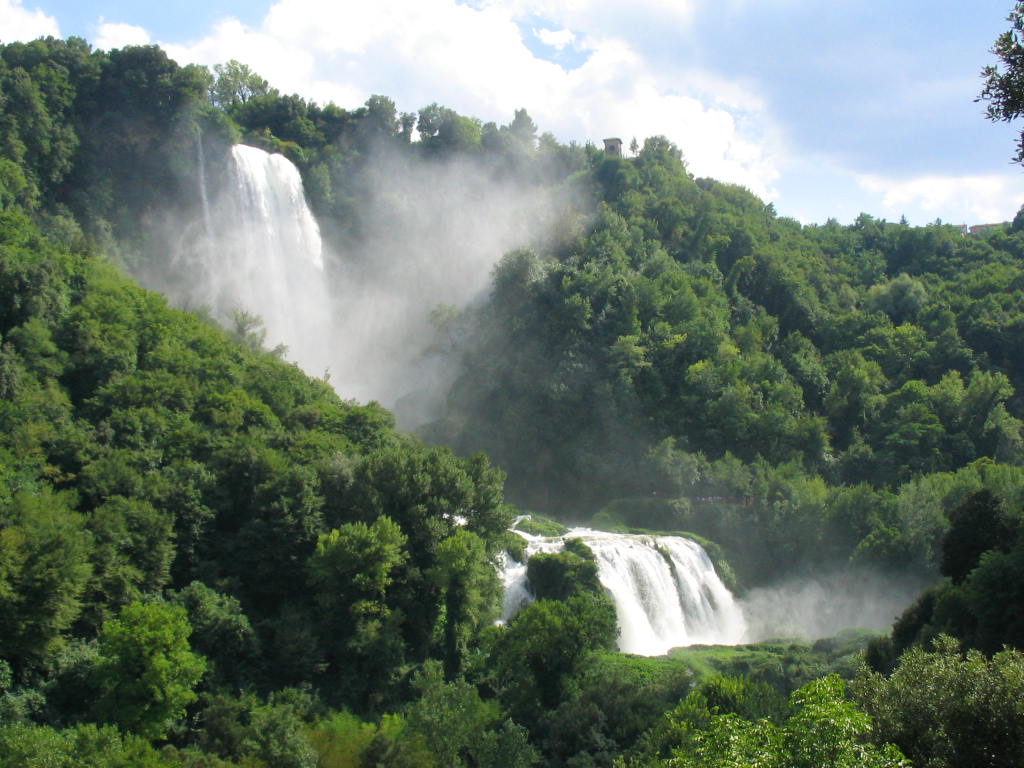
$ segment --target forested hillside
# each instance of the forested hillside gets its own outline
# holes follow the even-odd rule
[[[282,94],[242,64],[180,67],[155,45],[100,52],[77,38],[0,46],[0,765],[263,766],[899,766],[1017,766],[1024,751],[1022,574],[1024,219],[977,237],[940,223],[920,228],[862,217],[852,224],[800,225],[739,187],[691,176],[680,148],[653,136],[624,159],[542,135],[523,109],[507,125],[485,124],[435,103],[408,114],[380,95],[351,110]],[[170,235],[201,216],[200,180],[240,141],[286,155],[299,169],[325,238],[340,255],[369,247],[383,156],[393,185],[459,164],[480,179],[558,202],[534,237],[495,264],[489,293],[431,311],[434,341],[422,355],[443,359],[455,377],[418,437],[401,433],[384,407],[347,401],[264,345],[258,318],[242,313],[222,328],[207,308],[186,314],[137,284],[187,284]],[[676,651],[653,659],[616,654],[616,611],[598,581],[595,555],[583,544],[529,560],[534,601],[505,626],[494,626],[501,605],[498,558],[522,553],[510,502],[567,521],[698,534],[715,543],[745,590],[826,568],[936,584],[882,637],[851,633],[824,640]]]
[[[581,237],[547,254],[524,249],[507,255],[497,267],[490,301],[456,320],[466,333],[464,371],[448,399],[448,412],[427,433],[460,449],[483,448],[510,472],[510,492],[521,504],[585,519],[617,497],[647,497],[623,523],[694,530],[744,552],[739,566],[760,580],[803,562],[847,560],[934,572],[947,511],[984,486],[997,491],[1009,510],[1017,506],[1022,453],[1020,333],[1023,237],[1013,224],[983,239],[940,224],[920,228],[874,220],[865,213],[852,225],[803,226],[781,216],[745,190],[688,175],[678,149],[657,138],[647,140],[635,159],[599,159],[587,180],[600,202]]]

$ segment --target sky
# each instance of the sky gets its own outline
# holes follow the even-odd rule
[[[967,225],[1011,220],[1024,202],[1024,169],[1010,162],[1020,124],[990,123],[977,102],[983,66],[997,62],[988,49],[1008,26],[1009,0],[489,0],[176,0],[162,3],[121,0],[0,0],[0,41],[26,40],[41,35],[80,36],[104,51],[130,44],[159,43],[178,63],[214,64],[234,59],[248,65],[281,91],[354,110],[374,93],[391,97],[400,111],[413,112],[435,101],[484,122],[510,123],[516,109],[525,108],[539,128],[564,142],[595,142],[614,136],[629,141],[662,134],[679,146],[692,173],[744,185],[783,214],[807,223],[852,222],[859,214],[922,225],[936,220]]]

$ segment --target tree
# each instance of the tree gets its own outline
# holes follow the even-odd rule
[[[459,676],[471,637],[498,616],[502,591],[501,583],[495,568],[487,556],[485,543],[479,536],[465,529],[459,529],[451,536],[441,542],[438,547],[437,565],[431,570],[431,575],[444,594],[444,666],[445,678],[450,681]]]
[[[135,735],[123,734],[111,726],[98,726],[88,723],[61,731],[45,726],[14,724],[0,726],[0,768],[69,768],[86,765],[98,768],[170,768],[181,763],[166,759],[144,739]]]
[[[481,146],[481,126],[479,121],[459,115],[452,109],[434,103],[420,110],[416,127],[421,139],[421,146],[429,153],[442,156],[462,152],[472,152]]]
[[[194,689],[206,669],[206,660],[191,651],[188,641],[191,630],[185,610],[182,606],[135,602],[125,606],[118,617],[105,623],[99,635],[99,654],[95,672],[100,694],[94,706],[98,718],[151,739],[164,739],[172,722],[184,714],[186,706],[197,699]]]
[[[537,133],[537,127],[525,109],[517,109],[514,114],[514,118],[509,127],[509,132],[518,142],[522,150],[531,150],[535,149],[537,141],[536,137]]]
[[[206,683],[221,686],[232,684],[240,688],[251,674],[250,668],[259,658],[259,644],[254,630],[236,598],[217,592],[198,581],[194,581],[174,596],[174,602],[184,607],[188,613],[189,622],[193,628],[191,643],[196,650],[208,659],[210,668]]]
[[[420,697],[405,712],[407,726],[419,735],[437,758],[437,764],[449,768],[464,768],[468,766],[492,766],[496,768],[524,768],[532,764],[536,756],[522,727],[502,717],[497,701],[481,699],[475,686],[463,680],[446,682],[437,663],[429,660],[411,681]]]
[[[402,126],[401,122],[397,114],[393,100],[383,95],[376,94],[370,96],[365,103],[365,114],[360,123],[360,129],[364,136],[375,139],[387,138],[396,134]]]
[[[965,583],[965,600],[974,624],[971,640],[973,645],[986,653],[992,653],[1004,647],[1024,648],[1024,547],[1019,544],[1008,552],[990,550],[982,555],[978,566],[968,577]]]
[[[91,572],[88,559],[91,544],[81,516],[67,509],[66,496],[47,492],[31,493],[26,491],[15,495],[12,511],[0,510],[0,654],[17,667],[43,661],[80,613],[80,598]]]
[[[409,558],[404,548],[408,539],[390,518],[382,515],[371,525],[359,522],[345,524],[319,537],[316,551],[311,557],[309,563],[310,577],[318,592],[318,599],[328,613],[335,613],[340,609],[349,612],[352,618],[387,615],[385,597],[397,568]]]
[[[527,564],[527,577],[530,590],[535,599],[545,599],[564,600],[576,594],[588,593],[600,595],[604,592],[598,578],[598,567],[596,557],[587,545],[581,539],[569,539],[563,551],[555,553],[537,553],[530,557]]]
[[[172,531],[173,522],[168,514],[159,511],[147,502],[115,496],[92,511],[88,524],[94,540],[94,576],[92,590],[97,612],[109,608],[115,609],[129,602],[157,594],[169,579],[170,564],[174,554]]]
[[[606,596],[583,592],[564,600],[538,600],[519,612],[509,626],[499,637],[491,660],[497,686],[503,689],[513,715],[518,719],[527,720],[538,711],[555,707],[587,654],[592,651],[613,650],[619,633],[614,604]]]
[[[504,472],[492,465],[482,453],[459,459],[450,449],[410,444],[369,453],[357,466],[348,502],[362,519],[369,520],[385,515],[398,524],[407,537],[411,564],[424,569],[433,566],[438,544],[462,526],[480,536],[486,544],[488,553],[496,551],[505,531],[515,517],[512,508],[503,501]]]
[[[950,513],[950,528],[943,541],[940,573],[950,577],[954,584],[960,584],[978,564],[983,554],[992,549],[1008,550],[1012,543],[1013,533],[1004,518],[999,501],[989,490],[983,489],[970,497]]]
[[[393,672],[403,661],[405,649],[400,632],[405,613],[392,607],[391,588],[409,557],[406,548],[408,539],[399,526],[387,516],[381,516],[369,525],[363,522],[347,523],[321,536],[308,564],[309,579],[315,591],[315,598],[320,607],[321,643],[335,679],[344,683],[335,687],[350,700],[365,705],[364,699],[381,696]]]
[[[213,67],[215,78],[210,88],[210,101],[216,106],[229,108],[239,104],[243,104],[254,98],[268,95],[271,90],[267,81],[251,70],[248,66],[233,59],[225,64],[218,64]]]
[[[440,105],[435,102],[419,110],[416,128],[422,140],[436,136],[442,124],[447,120],[457,116],[455,112],[449,108]]]
[[[1001,65],[988,65],[982,71],[984,85],[978,100],[988,102],[986,113],[989,120],[996,122],[1010,122],[1024,115],[1024,41],[1024,2],[1016,2],[1007,19],[1011,24],[1011,29],[1001,34],[996,40],[991,50],[1001,61]],[[1024,164],[1024,132],[1022,132],[1013,162]]]
[[[305,724],[302,717],[301,697],[299,702],[289,701],[291,691],[285,690],[272,695],[267,704],[253,708],[248,738],[245,745],[247,750],[266,765],[281,768],[314,768],[318,763],[317,756],[305,733]]]
[[[1021,704],[1020,687],[1024,674],[1024,656],[1019,651],[1005,650],[987,660],[979,651],[961,652],[958,642],[947,636],[939,636],[933,653],[916,646],[903,654],[894,673],[888,678],[876,673],[864,673],[854,682],[854,696],[874,720],[876,741],[894,743],[918,766],[933,768],[1018,768],[1024,765],[1024,708]]]
[[[365,722],[347,711],[339,711],[332,713],[320,721],[311,729],[307,731],[308,739],[318,756],[318,766],[325,768],[360,768],[364,765],[363,756],[367,751],[375,736],[376,728],[374,724]]]
[[[308,724],[311,719],[312,697],[302,690],[287,688],[272,692],[265,703],[251,693],[237,698],[220,694],[209,698],[200,716],[205,726],[199,734],[199,745],[203,751],[232,761],[232,765],[273,766],[277,768],[312,768],[317,765],[336,765],[332,762],[318,762],[316,752],[310,742]]]
[[[715,715],[707,727],[692,734],[688,744],[677,751],[671,765],[680,767],[759,766],[766,768],[901,768],[909,765],[896,748],[889,744],[878,747],[864,741],[871,730],[871,719],[856,705],[846,700],[844,683],[836,674],[813,682],[795,691],[790,698],[793,715],[779,726],[767,718],[751,722],[733,714]]]

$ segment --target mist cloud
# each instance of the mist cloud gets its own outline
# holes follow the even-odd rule
[[[883,631],[889,629],[894,621],[919,593],[923,585],[906,577],[872,571],[863,570],[856,572],[841,572],[796,578],[771,586],[752,589],[738,601],[748,626],[748,642],[784,637],[797,637],[810,640],[833,636],[844,628],[859,628]]]
[[[374,160],[366,173],[371,193],[360,201],[360,239],[342,245],[334,258],[331,286],[335,323],[332,351],[331,382],[343,396],[364,400],[372,398],[397,409],[404,426],[411,428],[431,416],[455,373],[455,361],[447,356],[452,340],[432,326],[429,313],[443,303],[461,310],[488,294],[492,269],[503,254],[517,247],[543,241],[561,207],[555,193],[511,178],[497,179],[482,165],[470,160],[438,163],[383,153]]]

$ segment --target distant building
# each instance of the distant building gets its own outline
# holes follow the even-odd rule
[[[604,141],[604,149],[606,156],[620,158],[622,157],[622,140],[618,138],[606,138]]]
[[[995,230],[1003,227],[1006,223],[999,223],[995,224],[980,224],[969,227],[969,234],[976,236],[983,236],[988,234]]]

